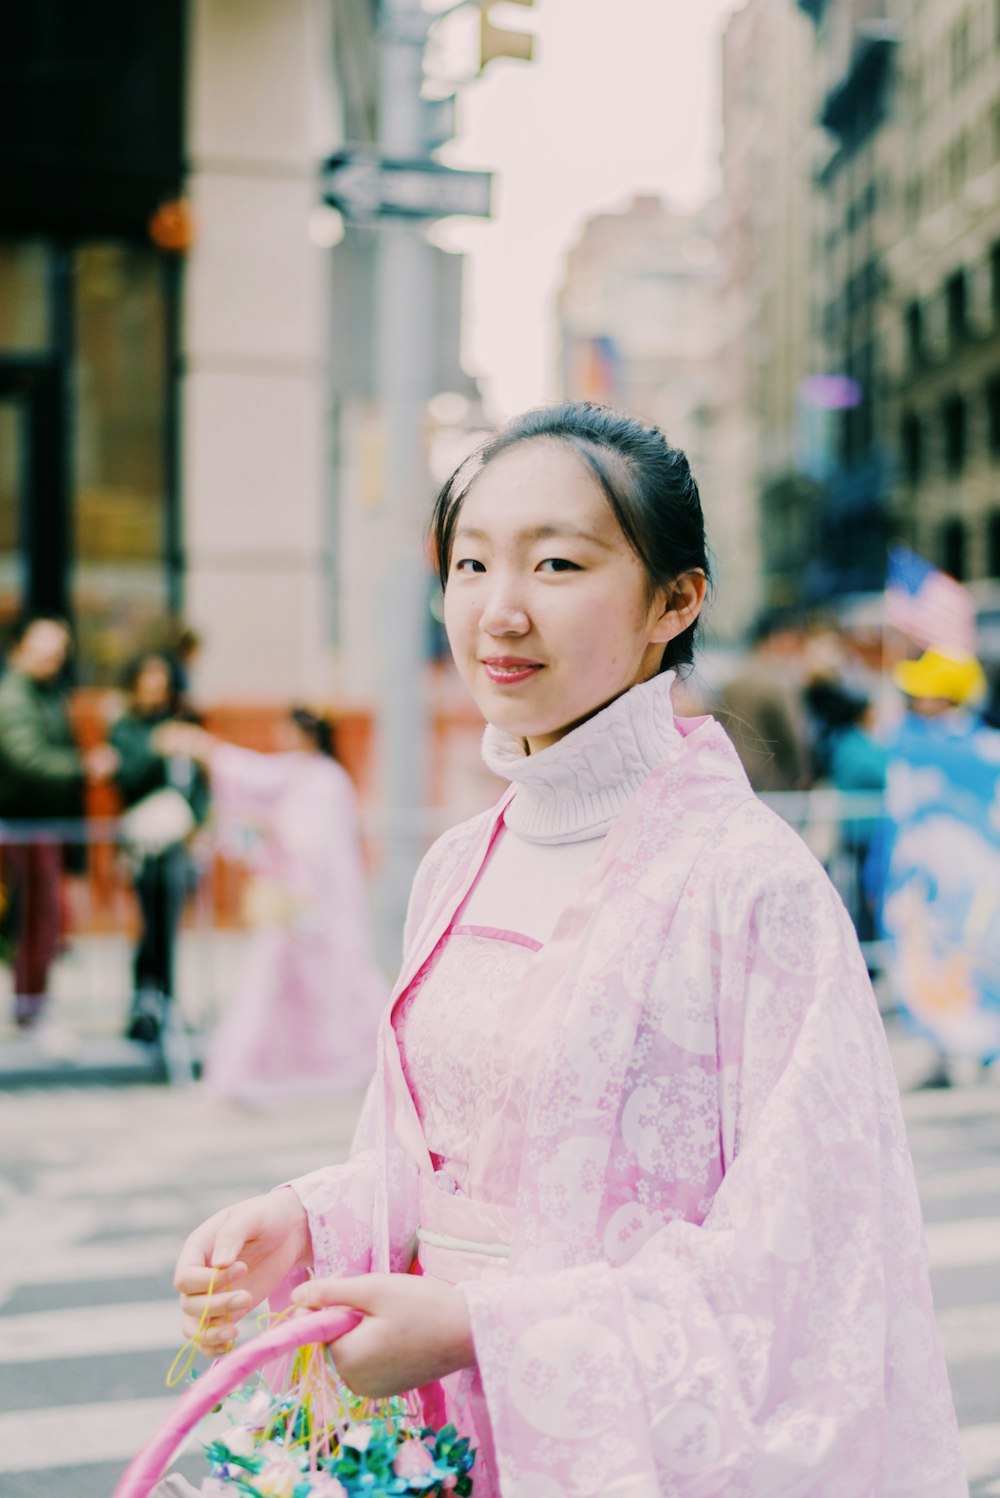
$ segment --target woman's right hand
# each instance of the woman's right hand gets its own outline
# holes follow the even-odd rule
[[[311,1264],[311,1243],[307,1214],[293,1189],[283,1186],[266,1194],[254,1197],[218,1212],[201,1224],[185,1241],[176,1265],[174,1283],[180,1297],[184,1338],[191,1339],[200,1331],[200,1347],[211,1357],[230,1347],[237,1335],[236,1323],[263,1301],[294,1268]],[[207,1294],[214,1275],[210,1304]]]

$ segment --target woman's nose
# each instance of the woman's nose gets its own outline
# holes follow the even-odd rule
[[[522,635],[530,629],[530,622],[527,610],[516,586],[509,580],[496,579],[484,600],[480,621],[481,628],[490,635]]]

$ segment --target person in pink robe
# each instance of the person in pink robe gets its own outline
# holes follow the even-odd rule
[[[329,724],[306,709],[294,709],[287,724],[288,750],[266,755],[227,744],[185,724],[159,730],[174,751],[187,752],[204,761],[210,773],[214,814],[220,825],[252,836],[252,873],[245,901],[250,930],[234,993],[230,996],[211,1041],[205,1064],[205,1087],[221,1096],[254,1105],[311,1092],[326,1094],[366,1085],[374,1072],[377,1024],[389,990],[371,948],[356,796],[350,778],[334,757]]]
[[[429,1423],[452,1419],[476,1443],[475,1498],[675,1498],[959,1498],[966,1493],[950,1389],[933,1312],[916,1187],[884,1032],[850,919],[823,871],[796,835],[754,796],[728,738],[711,719],[676,720],[670,696],[675,669],[688,663],[708,570],[699,495],[685,457],[656,430],[605,408],[576,404],[531,412],[508,425],[441,492],[434,530],[455,663],[488,721],[483,755],[511,784],[496,809],[445,834],[424,858],[412,893],[401,972],[380,1028],[378,1068],[349,1159],[213,1215],[186,1240],[176,1270],[186,1333],[206,1314],[205,1348],[220,1352],[261,1298],[356,1308],[362,1320],[332,1348],[339,1371],[354,1390],[375,1396],[417,1387]]]

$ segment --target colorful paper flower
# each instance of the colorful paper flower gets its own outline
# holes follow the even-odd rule
[[[371,1425],[354,1424],[348,1427],[340,1437],[341,1444],[359,1452],[367,1452],[373,1437],[373,1429]]]
[[[393,1471],[400,1478],[424,1477],[434,1468],[434,1458],[427,1448],[420,1440],[406,1440],[400,1447],[393,1461]]]
[[[279,1462],[270,1462],[254,1479],[254,1486],[261,1498],[293,1498],[302,1475],[300,1470],[288,1460]]]
[[[254,1453],[257,1445],[256,1438],[253,1431],[241,1425],[237,1425],[222,1433],[217,1439],[233,1456],[248,1457]]]

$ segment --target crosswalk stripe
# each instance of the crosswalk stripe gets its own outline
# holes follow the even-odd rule
[[[79,1467],[90,1462],[120,1461],[125,1464],[166,1419],[175,1403],[175,1396],[162,1398],[98,1403],[32,1410],[0,1415],[0,1472],[26,1472],[64,1466]]]
[[[975,1087],[958,1087],[946,1090],[915,1091],[902,1094],[902,1109],[907,1122],[921,1122],[929,1120],[949,1120],[959,1117],[1000,1114],[1000,1087],[994,1084]]]
[[[1000,1422],[966,1427],[960,1430],[960,1441],[966,1468],[966,1474],[970,1481],[977,1481],[997,1476],[1000,1471]]]
[[[936,1313],[936,1318],[941,1334],[947,1361],[951,1365],[972,1361],[984,1361],[988,1359],[1000,1359],[1000,1303],[955,1306]]]
[[[1000,1217],[928,1223],[926,1233],[931,1270],[986,1264],[1000,1265]]]
[[[176,1261],[180,1245],[175,1233],[164,1237],[145,1238],[140,1241],[74,1246],[71,1254],[47,1255],[44,1249],[18,1272],[15,1281],[17,1287],[44,1284],[67,1284],[159,1274],[170,1275]]]
[[[163,1300],[105,1306],[70,1308],[52,1312],[29,1312],[0,1318],[0,1362],[8,1364],[174,1348],[181,1343],[180,1314],[176,1301]]]
[[[990,1200],[1000,1203],[1000,1160],[998,1163],[926,1175],[918,1184],[922,1202],[956,1200],[964,1197]]]

